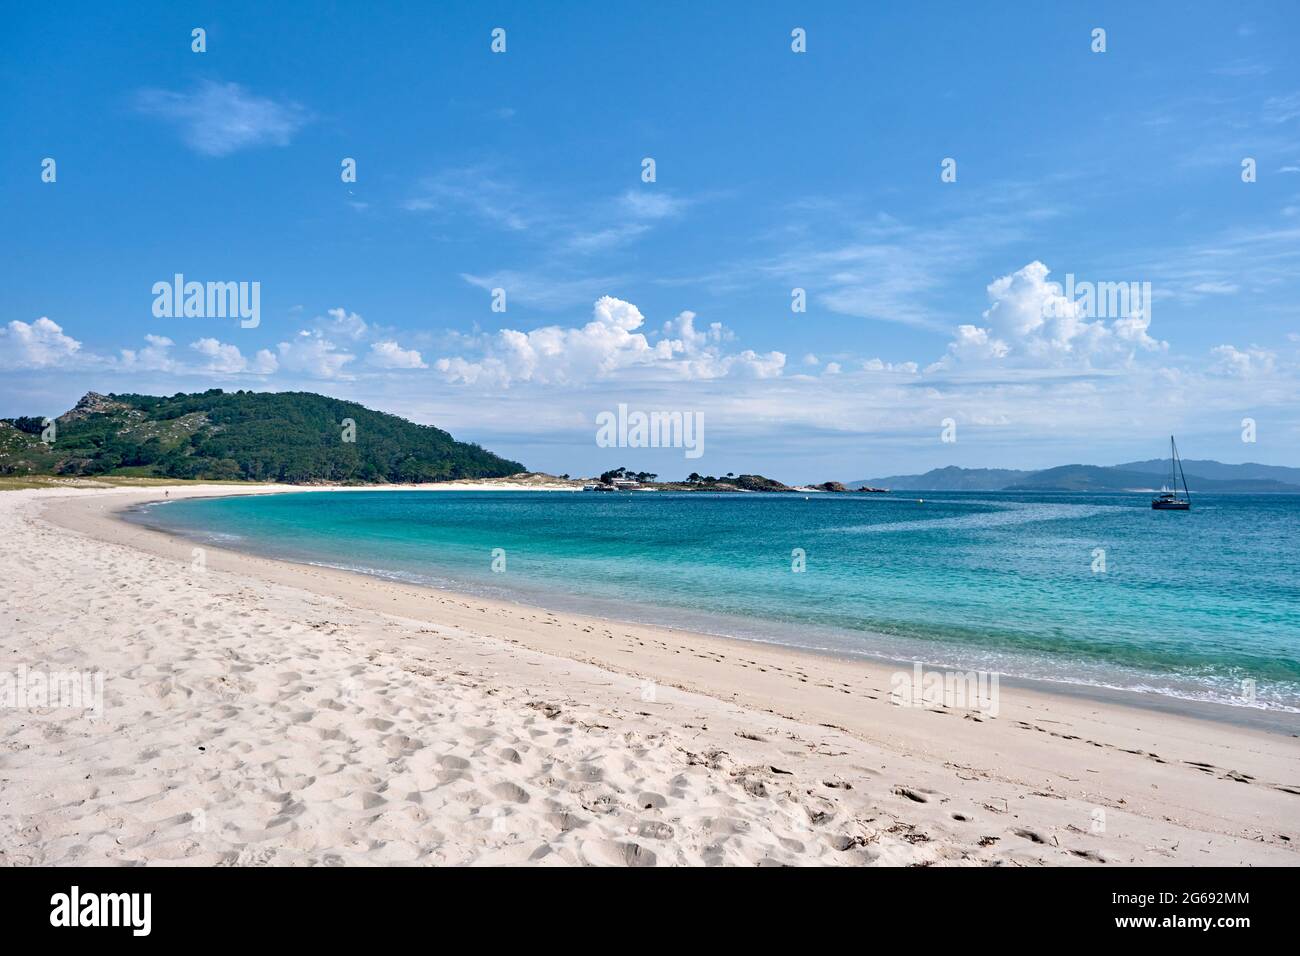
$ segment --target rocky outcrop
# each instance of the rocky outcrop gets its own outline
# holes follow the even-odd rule
[[[126,404],[96,392],[89,391],[79,400],[73,408],[60,417],[60,421],[73,421],[83,419],[95,414],[106,414],[125,410],[131,407]]]

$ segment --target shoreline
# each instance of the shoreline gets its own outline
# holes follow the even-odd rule
[[[602,857],[627,826],[652,835],[632,841],[667,862],[778,861],[812,863],[1087,863],[1296,865],[1293,824],[1300,794],[1300,745],[1286,734],[1004,684],[998,714],[892,704],[887,666],[765,645],[514,605],[206,546],[203,570],[192,569],[194,543],[125,521],[115,512],[156,498],[285,492],[284,487],[195,486],[82,492],[55,490],[0,495],[12,573],[40,581],[67,572],[94,582],[92,608],[114,600],[124,611],[97,628],[72,629],[45,603],[22,613],[14,639],[91,659],[112,657],[124,642],[149,661],[186,651],[156,676],[134,664],[117,679],[152,685],[139,715],[124,702],[122,732],[144,741],[190,735],[213,719],[178,717],[152,701],[182,684],[190,694],[229,696],[203,674],[232,665],[269,676],[221,707],[219,726],[258,728],[253,755],[290,748],[290,755],[236,761],[241,774],[291,774],[277,789],[297,793],[303,747],[333,747],[337,736],[302,735],[325,719],[352,739],[378,735],[382,743],[348,753],[368,759],[366,780],[382,780],[382,748],[402,726],[404,741],[443,734],[475,774],[519,774],[467,743],[483,726],[511,726],[519,755],[532,734],[556,761],[577,741],[590,753],[617,754],[635,737],[640,756],[603,757],[604,774],[578,785],[529,765],[501,793],[531,792],[533,800],[474,798],[471,819],[503,814],[530,833],[548,831],[541,853],[553,862],[630,862]],[[488,852],[524,849],[490,828],[487,834],[458,833],[434,851],[412,851],[420,861],[502,861]],[[352,672],[375,697],[337,717],[338,692],[309,707],[303,695]],[[619,816],[614,830],[571,801],[602,785]],[[583,817],[583,829],[557,832],[538,816],[546,806]],[[450,698],[469,715],[448,730],[445,717],[416,715]],[[172,746],[154,744],[138,773],[154,778],[184,772],[151,765]],[[342,809],[318,807],[309,797],[320,785],[304,782],[304,801],[324,828]],[[403,847],[416,844],[420,833],[378,808],[369,816],[401,829]],[[723,840],[709,828],[730,811],[750,821]],[[71,585],[41,592],[66,597],[68,615],[81,616],[85,601]],[[29,803],[22,776],[6,780],[6,804]],[[65,757],[49,754],[51,773],[86,776]],[[639,786],[654,792],[644,809],[626,804]],[[380,809],[397,798],[385,783],[381,798],[361,798]],[[218,853],[204,838],[192,856],[199,863]],[[272,841],[268,851],[284,862],[291,850]],[[648,764],[644,740],[666,749]],[[46,758],[38,739],[22,760]],[[316,674],[310,681],[268,675],[304,672]],[[411,697],[406,683],[430,684]],[[607,835],[596,849],[592,827]]]
[[[900,668],[911,669],[916,661],[869,654],[848,654],[829,649],[811,648],[699,631],[668,625],[638,622],[594,614],[553,609],[540,604],[482,596],[454,589],[405,582],[366,572],[298,562],[204,542],[203,549],[219,552],[236,561],[243,557],[301,570],[309,577],[315,571],[366,581],[376,581],[411,592],[432,592],[460,602],[480,602],[500,612],[545,613],[553,617],[569,617],[603,626],[641,628],[677,635],[681,639],[722,643],[735,653],[760,647],[798,659],[808,657],[850,667],[859,664],[875,671],[873,676],[887,684],[890,676]],[[1293,737],[1300,733],[1300,714],[1283,711],[1258,709],[1117,688],[999,674],[1000,684],[1049,699],[1057,696],[1216,723],[1223,723]],[[127,527],[138,528],[167,541],[171,546],[153,551],[159,555],[196,543],[195,539],[123,518],[123,514],[163,499],[154,498],[113,508],[110,517]],[[367,490],[373,491],[418,490],[422,485],[397,485],[360,489],[316,488],[310,491]],[[249,489],[254,494],[290,493],[304,489],[273,485]],[[240,493],[223,490],[219,493],[189,495],[185,498],[222,498]],[[479,490],[473,487],[442,486],[422,486],[429,491]],[[533,488],[501,486],[493,490],[537,491]],[[926,668],[942,666],[921,661]],[[571,489],[551,488],[542,490],[566,491]]]
[[[791,644],[755,636],[743,636],[718,630],[617,616],[581,607],[582,599],[548,601],[547,595],[497,597],[451,587],[408,581],[376,571],[340,567],[224,546],[127,517],[164,499],[154,499],[117,508],[117,517],[125,523],[177,541],[303,568],[317,568],[341,574],[379,580],[400,587],[431,590],[464,601],[480,601],[532,611],[575,616],[617,626],[652,628],[733,645],[736,651],[760,645],[796,656],[809,655],[850,665],[856,663],[887,669],[890,674],[912,669],[919,661],[927,670],[969,672],[975,668],[947,664],[940,660],[895,656],[888,653]],[[1001,685],[1050,697],[1058,696],[1256,729],[1290,736],[1300,733],[1300,713],[1279,708],[1256,707],[1080,681],[998,673]],[[396,485],[361,488],[258,486],[248,493],[279,493],[350,491],[478,491],[478,486]],[[504,486],[491,489],[503,491],[573,491],[563,487]],[[243,492],[226,491],[183,496],[188,499],[232,497]],[[731,620],[725,615],[712,616],[722,625]],[[653,612],[653,605],[636,605],[638,609]],[[616,603],[611,598],[594,603]]]

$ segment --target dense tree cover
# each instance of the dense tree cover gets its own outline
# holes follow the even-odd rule
[[[657,478],[657,474],[644,471],[634,472],[624,467],[620,467],[602,473],[599,480],[606,485],[617,479],[629,479],[644,483],[654,482]],[[569,477],[565,475],[561,477]]]
[[[476,477],[500,477],[525,470],[520,463],[500,458],[476,445],[457,442],[445,431],[368,409],[360,405],[307,392],[287,393],[224,392],[216,389],[201,393],[160,397],[131,394],[85,397],[76,409],[57,420],[57,439],[49,446],[33,441],[21,452],[7,451],[0,455],[0,470],[92,475],[119,472],[181,478],[230,479],[281,482],[426,482]]]
[[[16,418],[3,420],[17,429],[27,434],[40,435],[43,430],[44,424],[44,419],[37,417],[23,416]]]

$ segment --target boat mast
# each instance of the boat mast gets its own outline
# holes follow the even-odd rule
[[[1170,491],[1176,493],[1177,483],[1175,467],[1175,451],[1174,438],[1171,434],[1171,469],[1169,487]]]
[[[1181,478],[1187,500],[1190,501],[1190,492],[1186,484],[1185,477],[1185,473],[1183,470],[1180,459],[1178,457],[1173,437],[1171,435],[1171,447],[1173,454],[1173,462],[1177,462],[1178,473]]]

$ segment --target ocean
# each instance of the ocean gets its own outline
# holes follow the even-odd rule
[[[1191,512],[1154,512],[1147,495],[1011,493],[776,494],[345,491],[172,501],[145,506],[132,519],[213,545],[547,607],[807,649],[1062,683],[1300,713],[1300,495],[1196,495]]]

